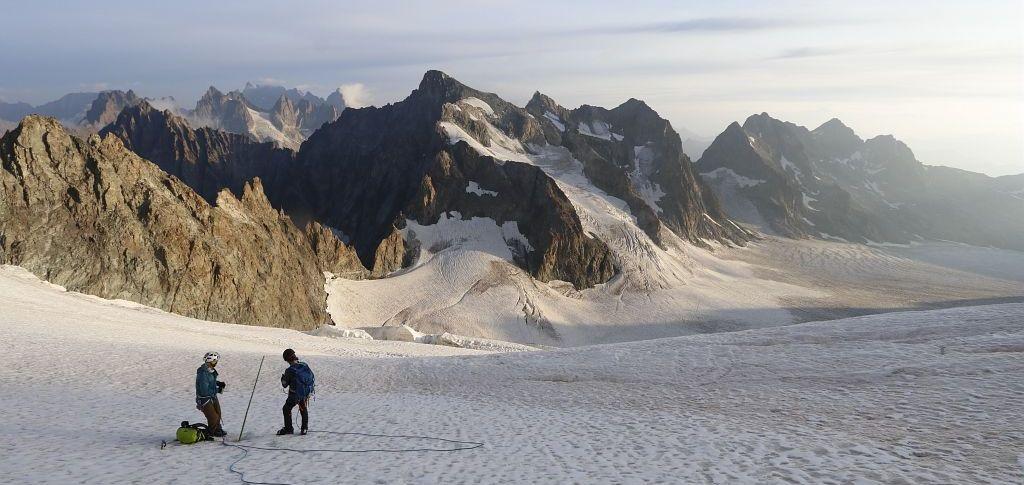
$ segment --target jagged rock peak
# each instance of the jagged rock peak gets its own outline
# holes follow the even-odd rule
[[[837,118],[832,118],[813,130],[812,133],[818,136],[846,139],[851,140],[862,141],[855,131]]]
[[[892,135],[880,135],[865,141],[865,148],[879,159],[897,163],[909,163],[916,162],[916,158],[910,148],[904,143],[896,138]]]
[[[292,101],[290,97],[283,93],[278,99],[275,104],[274,109],[277,109],[277,105],[283,105],[294,106],[295,103]]]
[[[559,104],[550,97],[537,91],[535,92],[526,106],[528,111],[538,110],[543,111],[555,111],[562,108]]]
[[[773,117],[766,112],[760,112],[762,113],[750,115],[743,124],[744,127],[761,126],[765,126],[769,124],[782,122],[781,121]]]
[[[248,207],[253,208],[270,208],[271,204],[266,195],[262,181],[258,176],[247,182],[244,185],[241,201]]]
[[[132,89],[126,92],[118,90],[102,91],[91,104],[82,121],[83,124],[95,128],[99,128],[113,121],[124,108],[129,107],[142,101]]]
[[[157,108],[150,104],[147,100],[143,99],[136,104],[126,107],[119,112],[115,120],[109,125],[100,130],[100,135],[104,136],[115,131],[117,126],[144,123],[151,125],[159,125],[171,127],[177,127],[188,128],[189,126],[185,119],[168,110],[162,110]]]
[[[430,97],[447,101],[455,101],[462,98],[464,93],[471,89],[454,78],[443,72],[438,70],[429,70],[424,75],[417,90],[420,93]]]
[[[215,87],[210,85],[202,97],[203,99],[216,98],[222,97],[225,95]]]
[[[635,98],[630,98],[618,106],[617,108],[627,109],[634,110],[644,110],[649,111],[656,114],[655,110],[648,105],[645,101]]]
[[[747,136],[742,127],[737,121],[732,121],[734,122],[730,123],[720,136],[727,135],[725,134],[734,135],[738,134],[745,137]]]
[[[812,131],[839,130],[847,130],[854,131],[850,128],[838,118],[833,117],[816,128]]]
[[[112,134],[122,140],[126,147],[183,181],[210,203],[215,201],[220,188],[229,188],[236,194],[241,194],[246,181],[258,176],[270,191],[280,188],[281,176],[295,154],[287,149],[275,147],[273,143],[258,142],[246,135],[200,126],[195,128],[184,118],[169,111],[161,111],[145,102],[121,111],[115,121],[100,131],[101,135]]]
[[[29,114],[23,118],[17,126],[7,134],[19,140],[24,136],[31,136],[32,133],[52,131],[62,133],[65,131],[62,124],[55,118],[34,114]]]
[[[347,108],[347,102],[342,91],[340,87],[332,92],[325,100],[325,104],[335,107],[337,110],[339,112]]]

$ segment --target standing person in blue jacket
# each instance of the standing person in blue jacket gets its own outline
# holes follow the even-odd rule
[[[301,415],[301,434],[306,435],[308,427],[308,400],[314,389],[314,374],[306,363],[299,361],[293,349],[286,349],[283,354],[283,358],[289,365],[281,378],[282,386],[288,388],[288,397],[282,409],[284,417],[284,427],[276,433],[279,435],[294,434],[291,411],[297,404]]]
[[[196,380],[196,407],[207,417],[207,426],[212,436],[219,437],[225,436],[226,432],[221,428],[221,410],[217,394],[222,392],[227,384],[217,380],[218,374],[215,368],[220,356],[215,352],[209,352],[204,355],[204,364],[197,369]]]

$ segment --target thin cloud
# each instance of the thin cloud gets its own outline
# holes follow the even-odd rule
[[[627,34],[650,33],[664,33],[685,34],[689,33],[744,32],[771,30],[819,25],[838,22],[833,20],[809,20],[785,18],[723,17],[708,17],[676,21],[614,26],[597,27],[578,30],[572,33],[589,34]]]
[[[78,85],[79,89],[86,91],[105,91],[110,89],[110,83],[106,82],[97,82],[95,83],[79,83]]]
[[[263,77],[256,80],[255,84],[259,86],[284,86],[288,83],[281,79],[270,77]]]
[[[368,106],[372,103],[373,96],[369,89],[362,83],[343,84],[338,88],[347,107],[358,108]]]
[[[834,56],[847,54],[855,50],[851,48],[835,48],[831,49],[811,47],[801,47],[797,48],[787,49],[767,59],[771,60],[798,59],[806,58]]]

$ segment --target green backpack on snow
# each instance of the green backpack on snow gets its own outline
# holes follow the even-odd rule
[[[190,424],[186,421],[183,421],[177,430],[176,435],[176,440],[183,444],[193,444],[200,441],[205,441],[213,439],[206,424],[200,423]]]

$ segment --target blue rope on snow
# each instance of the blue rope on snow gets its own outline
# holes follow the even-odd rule
[[[241,449],[244,453],[227,467],[232,473],[237,474],[242,482],[249,485],[293,485],[288,483],[274,482],[261,482],[246,480],[245,473],[235,469],[236,465],[246,458],[250,450],[273,451],[285,451],[299,453],[312,453],[316,452],[331,453],[369,453],[373,452],[392,453],[419,452],[451,452],[469,450],[483,447],[485,443],[468,441],[453,440],[428,436],[404,435],[391,435],[351,432],[321,431],[308,431],[308,433],[314,433],[371,437],[433,440],[458,445],[450,448],[417,448],[395,449],[382,448],[378,449],[299,449],[279,447],[264,447],[238,444],[221,441],[226,446]]]

